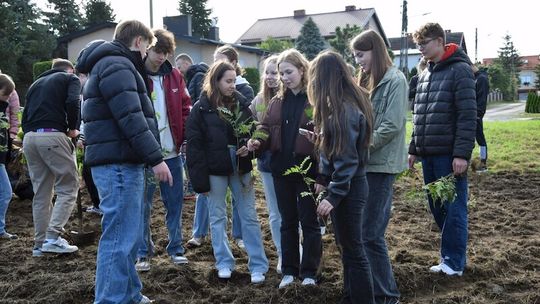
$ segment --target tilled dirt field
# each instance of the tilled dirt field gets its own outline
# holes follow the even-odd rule
[[[540,173],[499,173],[470,176],[470,191],[468,265],[462,278],[451,278],[429,273],[428,267],[438,262],[439,234],[426,205],[425,199],[420,195],[410,195],[412,180],[402,179],[396,183],[393,213],[387,233],[388,244],[396,278],[402,295],[402,303],[540,303]],[[265,284],[252,286],[247,268],[247,254],[232,244],[233,252],[237,259],[237,268],[230,281],[220,282],[213,267],[214,260],[210,243],[186,252],[190,264],[178,266],[171,263],[164,249],[167,244],[163,205],[156,202],[152,222],[152,227],[158,255],[152,260],[152,270],[141,275],[144,286],[143,293],[160,303],[337,303],[341,295],[341,262],[331,234],[324,235],[323,278],[317,287],[303,287],[298,284],[283,290],[276,289],[280,279],[275,271],[276,257],[267,223],[267,215],[262,192],[258,191],[258,206],[267,253],[271,266]],[[13,200],[7,215],[7,230],[20,236],[17,241],[0,241],[0,303],[92,303],[93,297],[97,243],[81,248],[77,254],[63,256],[49,255],[39,258],[31,258],[33,230],[30,201]],[[184,240],[190,239],[194,201],[185,201],[184,206],[183,224]],[[85,214],[87,229],[99,230],[99,216]],[[76,229],[77,221],[73,217],[66,230]]]

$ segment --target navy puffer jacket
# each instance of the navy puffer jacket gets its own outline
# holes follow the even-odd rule
[[[446,46],[446,52],[441,61],[437,63],[430,62],[429,66],[419,77],[413,112],[413,131],[412,138],[409,148],[409,154],[420,156],[449,155],[459,158],[470,159],[474,144],[476,128],[476,104],[475,79],[471,68],[469,59],[462,49],[453,44]]]
[[[144,69],[142,58],[136,54],[132,53],[124,44],[118,41],[109,42],[101,41],[92,41],[79,55],[76,68],[83,73],[88,73],[88,79],[83,90],[84,105],[83,110],[83,119],[85,123],[85,138],[86,142],[85,163],[91,166],[119,163],[145,164],[154,166],[163,161],[160,145],[158,141],[159,135],[156,121],[153,106],[147,94],[145,82],[138,70]]]

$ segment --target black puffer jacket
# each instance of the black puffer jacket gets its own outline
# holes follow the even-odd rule
[[[144,69],[141,56],[131,52],[124,44],[118,41],[109,42],[101,41],[93,41],[82,50],[77,61],[77,69],[83,73],[88,73],[88,79],[83,90],[84,105],[83,110],[83,119],[85,123],[85,138],[86,142],[85,163],[91,166],[118,163],[126,163],[145,164],[154,166],[163,161],[161,150],[158,140],[158,131],[153,106],[147,94],[145,82],[137,70]]]
[[[421,74],[418,82],[413,113],[413,131],[412,138],[409,148],[409,154],[421,156],[446,155],[466,159],[470,159],[474,145],[476,126],[476,103],[475,82],[469,59],[462,49],[450,43],[447,47],[446,53],[441,61],[437,63],[430,62],[428,69]]]
[[[489,81],[487,72],[484,70],[480,70],[475,73],[476,85],[477,112],[477,117],[482,118],[486,111],[487,102],[487,98],[489,93]]]
[[[233,174],[234,170],[229,149],[232,140],[236,141],[234,137],[231,125],[219,116],[217,110],[210,104],[205,92],[203,92],[199,100],[192,109],[186,124],[187,150],[187,164],[190,175],[190,180],[196,193],[204,193],[210,191],[209,175],[226,176]],[[241,116],[240,121],[249,121],[253,120],[251,111],[249,109],[249,104],[242,95],[236,92],[235,99],[239,101]],[[239,157],[239,173],[244,174],[252,171],[251,153],[245,157]],[[241,138],[243,146],[248,138]]]
[[[186,72],[186,81],[188,90],[191,98],[192,104],[199,100],[202,90],[202,88],[205,76],[209,68],[207,64],[203,62],[202,63],[191,65]]]

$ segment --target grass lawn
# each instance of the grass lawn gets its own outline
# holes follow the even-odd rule
[[[484,131],[488,147],[488,167],[491,172],[509,171],[526,172],[540,172],[540,120],[522,120],[518,121],[484,122]],[[407,124],[407,143],[410,139],[410,135],[412,130],[412,125],[409,121]],[[478,144],[476,145],[473,154],[473,158],[479,158]]]

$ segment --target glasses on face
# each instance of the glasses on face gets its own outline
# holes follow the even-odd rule
[[[425,48],[428,43],[436,39],[434,38],[430,38],[432,39],[428,39],[421,42],[416,43],[416,45],[418,49],[423,48]]]

